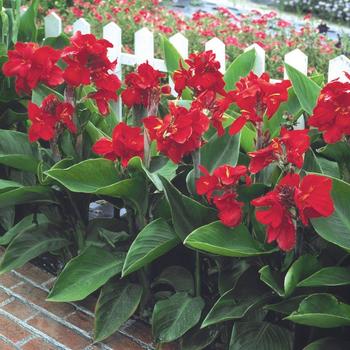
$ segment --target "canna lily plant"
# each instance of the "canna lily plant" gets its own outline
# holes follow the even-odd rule
[[[156,70],[147,62],[140,65],[121,82],[113,72],[117,62],[108,60],[107,52],[111,44],[92,35],[78,33],[69,40],[42,45],[31,42],[18,42],[9,52],[1,71],[15,89],[27,110],[27,120],[0,130],[1,191],[0,196],[2,234],[0,244],[7,247],[0,265],[0,273],[5,273],[45,253],[51,253],[64,263],[49,296],[51,302],[81,301],[92,293],[97,295],[95,330],[95,341],[101,341],[115,332],[134,314],[151,323],[154,341],[160,348],[167,343],[177,341],[181,349],[270,349],[321,349],[330,344],[344,348],[349,347],[350,303],[349,296],[350,274],[349,264],[350,236],[349,213],[350,183],[350,82],[335,80],[325,85],[319,76],[308,78],[286,64],[289,80],[272,82],[267,72],[260,76],[254,74],[255,51],[247,51],[234,61],[223,75],[212,51],[194,53],[185,61],[164,37],[163,43],[168,71],[174,82],[175,98],[166,82],[167,75]],[[113,208],[111,217],[89,218],[89,204],[101,200]],[[305,118],[305,129],[296,128],[298,118]],[[123,113],[119,114],[115,104],[119,99],[123,104]]]

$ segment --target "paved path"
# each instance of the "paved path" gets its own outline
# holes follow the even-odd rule
[[[151,332],[149,326],[139,321],[129,321],[122,329],[103,344],[99,343],[93,344],[92,336],[93,322],[93,311],[96,299],[90,298],[79,304],[50,303],[45,301],[49,289],[55,278],[50,274],[31,264],[26,264],[25,266],[0,277],[0,350],[112,350],[149,350],[154,349],[151,338]],[[168,347],[168,350],[173,349],[175,347]],[[0,257],[2,252],[0,249]]]

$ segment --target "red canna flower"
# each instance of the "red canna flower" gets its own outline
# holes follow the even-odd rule
[[[202,135],[208,130],[209,124],[209,119],[198,109],[192,109],[188,110],[184,107],[180,107],[170,104],[170,113],[163,119],[152,116],[144,118],[143,122],[149,133],[151,140],[156,140],[158,150],[169,157],[174,163],[179,163],[185,155],[189,154],[202,146]]]
[[[197,54],[191,54],[187,60],[184,60],[188,66],[187,70],[180,60],[180,69],[174,73],[173,77],[175,85],[175,89],[178,94],[181,95],[184,89],[188,87],[194,91],[196,95],[198,95],[206,91],[212,91],[221,95],[225,95],[224,87],[225,83],[223,79],[223,74],[219,71],[220,67],[220,63],[215,60],[215,54],[211,51],[207,51]]]
[[[335,143],[341,140],[343,136],[350,135],[350,82],[345,82],[333,81],[329,83],[322,89],[312,116],[308,119],[308,124],[317,128],[323,133],[323,137],[326,143]]]
[[[113,131],[112,140],[106,138],[102,138],[95,143],[92,148],[92,151],[97,154],[102,155],[107,159],[113,160],[120,159],[122,166],[126,167],[130,159],[136,156],[143,158],[144,152],[144,138],[140,127],[133,127],[126,125],[123,121],[115,127]]]
[[[219,212],[219,218],[223,224],[229,227],[235,227],[241,223],[243,214],[241,209],[244,203],[237,201],[237,197],[236,188],[242,178],[245,179],[246,184],[250,184],[250,178],[247,174],[247,168],[244,166],[237,166],[223,165],[214,170],[213,175],[210,175],[208,171],[202,166],[200,166],[200,170],[204,175],[196,180],[196,190],[199,195],[205,195],[208,201],[209,202],[213,202]]]
[[[303,156],[310,146],[310,139],[308,135],[308,130],[288,130],[282,127],[280,137],[272,139],[270,143],[267,147],[258,150],[254,152],[249,152],[248,154],[251,159],[249,167],[249,170],[253,175],[259,172],[271,163],[277,161],[283,167],[289,163],[293,164],[300,169],[303,165]]]
[[[60,102],[56,96],[50,93],[43,101],[40,107],[29,101],[28,108],[28,114],[31,124],[29,131],[29,138],[30,142],[34,142],[40,139],[47,141],[53,139],[60,126],[65,125],[71,132],[75,133],[77,130],[76,126],[73,121],[74,108],[70,103]]]
[[[267,226],[267,241],[270,243],[276,240],[278,245],[282,250],[287,251],[291,250],[295,246],[296,240],[296,226],[295,221],[297,217],[295,212],[298,210],[302,223],[306,226],[310,218],[323,217],[328,217],[334,212],[334,205],[330,193],[332,185],[331,179],[317,175],[307,175],[300,181],[300,175],[289,173],[281,180],[274,190],[261,197],[255,199],[251,202],[253,206],[266,208],[256,210],[256,217],[259,222]]]
[[[149,63],[144,63],[137,67],[137,72],[130,73],[126,76],[125,81],[127,87],[122,93],[122,97],[123,103],[127,105],[129,108],[135,105],[142,105],[146,108],[150,108],[152,106],[158,105],[160,99],[161,93],[169,94],[171,89],[167,86],[161,87],[161,80],[166,75],[154,69]]]
[[[17,93],[26,93],[30,94],[33,89],[36,88],[39,83],[43,83],[51,87],[59,85],[63,83],[62,71],[56,64],[60,57],[60,52],[48,46],[39,47],[39,45],[35,43],[23,43],[19,42],[15,44],[15,49],[7,51],[9,59],[3,66],[3,72],[5,76],[12,76],[16,77],[16,89]]]
[[[291,85],[289,81],[285,80],[278,83],[270,83],[269,75],[266,72],[259,77],[252,72],[246,77],[241,79],[236,85],[237,89],[235,91],[235,102],[241,110],[241,116],[236,119],[231,126],[229,131],[231,135],[238,133],[246,123],[248,121],[252,122],[255,125],[263,122],[263,118],[265,114],[270,118],[276,113],[281,103],[288,99],[288,89]]]

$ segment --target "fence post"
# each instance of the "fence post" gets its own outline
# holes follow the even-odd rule
[[[220,63],[220,72],[224,74],[226,70],[225,61],[226,61],[225,52],[225,44],[219,39],[215,37],[205,43],[205,50],[208,51],[210,50],[214,52],[216,56],[216,60]]]
[[[62,21],[60,17],[54,12],[49,13],[44,19],[45,38],[51,37],[55,37],[59,36],[62,32]]]
[[[108,57],[111,62],[117,60],[117,65],[114,72],[122,81],[122,71],[121,58],[122,36],[122,32],[120,27],[114,22],[111,22],[103,27],[103,38],[109,41],[114,46],[108,49]],[[121,98],[119,98],[117,102],[112,102],[111,105],[116,112],[117,122],[120,122],[122,119],[122,107]]]
[[[91,30],[91,26],[90,25],[84,18],[81,18],[79,19],[73,23],[73,34],[77,33],[79,30],[81,33],[82,34],[90,34]]]
[[[350,59],[348,58],[344,55],[341,55],[329,61],[328,76],[328,82],[329,82],[335,79],[339,78],[340,81],[348,81],[348,80],[343,72],[348,72],[346,73],[350,74]]]
[[[259,45],[255,43],[251,45],[244,50],[246,52],[252,49],[255,49],[256,55],[253,71],[257,76],[261,76],[265,71],[265,50]]]
[[[136,64],[138,65],[147,61],[148,61],[149,64],[153,66],[154,62],[154,38],[153,33],[148,30],[148,28],[143,28],[135,32],[134,36],[135,44],[135,48],[134,52],[136,57]]]
[[[301,50],[297,49],[294,49],[294,50],[286,54],[283,61],[299,71],[305,75],[307,75],[308,67],[308,56],[304,54]],[[299,130],[305,128],[305,119],[304,115],[301,115],[298,119],[296,125],[295,124],[295,129]],[[285,68],[284,69],[284,79],[288,79],[288,75]]]

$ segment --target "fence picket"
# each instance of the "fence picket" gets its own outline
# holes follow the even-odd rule
[[[342,81],[346,81],[348,80],[343,72],[348,72],[346,73],[350,74],[350,59],[348,58],[344,55],[341,55],[329,61],[328,77],[328,81],[330,81],[339,78],[341,82]]]
[[[294,50],[288,53],[284,56],[284,62],[296,69],[305,75],[307,75],[308,69],[308,56],[298,49],[294,49]],[[288,79],[288,75],[287,74],[286,69],[284,69],[284,79]]]
[[[262,47],[255,43],[251,45],[244,50],[245,52],[251,50],[251,49],[255,49],[256,55],[255,63],[253,68],[253,72],[257,75],[259,76],[265,72],[265,51]]]
[[[52,12],[44,18],[44,22],[45,38],[52,37],[56,37],[60,35],[62,31],[62,21],[60,17],[54,12]]]
[[[134,36],[135,44],[135,48],[134,52],[136,57],[136,64],[138,65],[147,61],[150,65],[154,66],[154,36],[152,32],[147,28],[143,28],[135,32]]]
[[[91,27],[89,23],[83,18],[81,18],[79,19],[73,23],[73,34],[74,34],[79,31],[82,33],[80,34],[90,34],[91,32]]]
[[[219,39],[215,37],[208,41],[205,45],[205,50],[208,51],[210,50],[214,52],[216,56],[216,60],[220,63],[220,71],[221,73],[225,73],[226,69],[225,63],[226,59],[225,55],[225,44]]]

